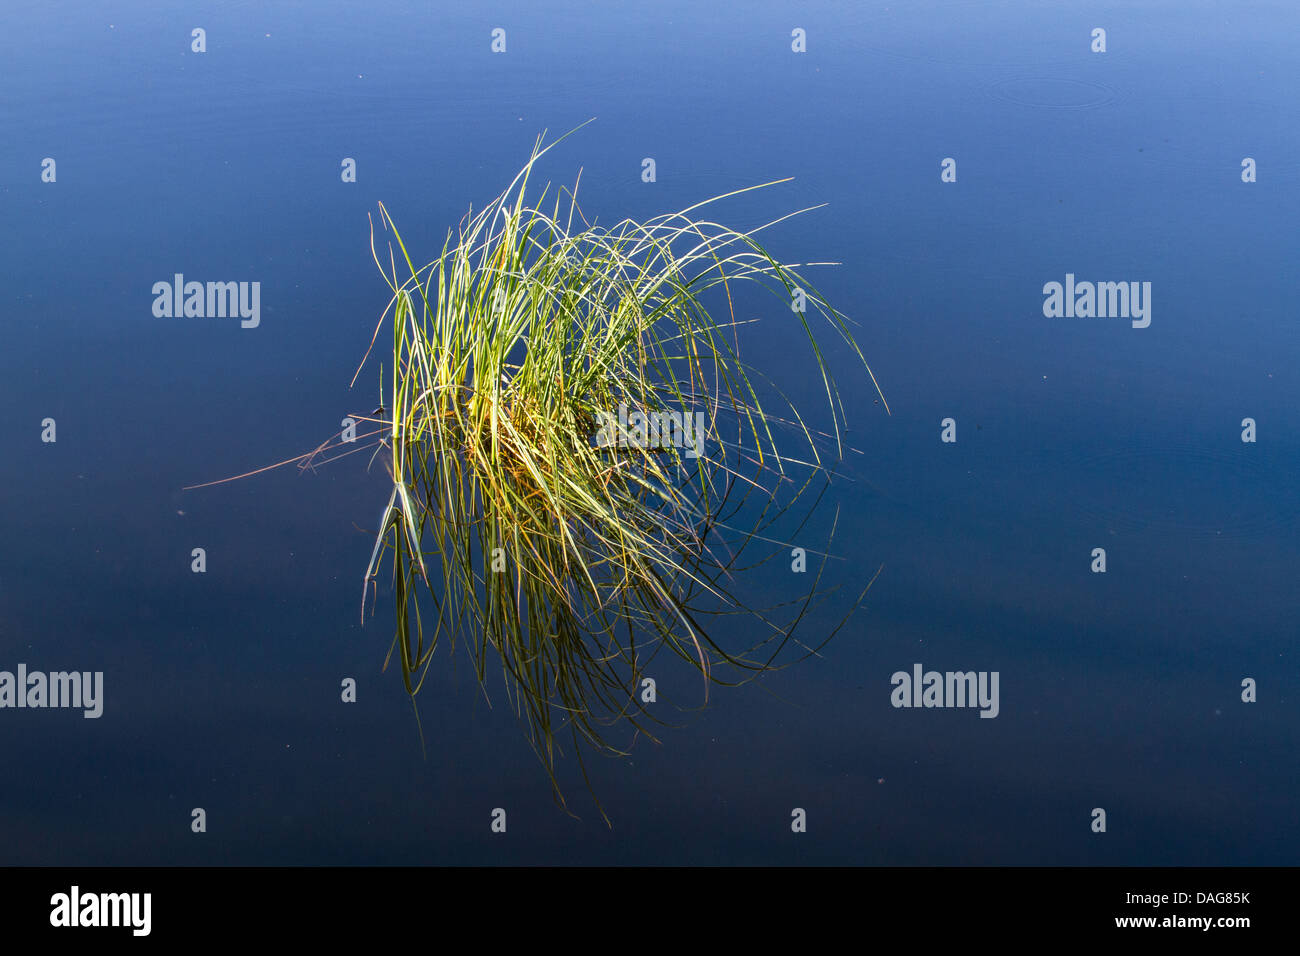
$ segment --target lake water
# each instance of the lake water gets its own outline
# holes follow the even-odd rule
[[[0,708],[0,860],[8,864],[1293,864],[1298,862],[1296,656],[1300,433],[1294,257],[1300,171],[1298,13],[1291,3],[991,4],[973,2],[593,3],[176,4],[135,0],[108,11],[14,6],[3,13],[0,178],[6,331],[0,378],[10,437],[0,461],[0,670],[103,672],[103,712]],[[463,652],[439,653],[419,701],[427,758],[399,674],[381,669],[392,638],[391,590],[362,628],[357,601],[388,479],[358,454],[304,475],[292,467],[197,491],[181,489],[300,455],[379,402],[377,366],[348,386],[389,295],[371,259],[368,215],[384,201],[417,257],[434,258],[448,229],[507,185],[542,130],[558,135],[596,117],[542,161],[542,179],[580,186],[583,210],[605,223],[665,213],[742,186],[795,177],[712,210],[722,223],[747,229],[799,208],[828,203],[770,231],[771,250],[790,262],[841,262],[815,272],[825,296],[846,313],[891,406],[888,416],[860,367],[834,353],[854,448],[809,528],[816,548],[840,509],[827,580],[856,595],[883,565],[863,607],[818,656],[747,687],[704,692],[697,673],[664,664],[657,712],[674,724],[621,759],[587,758],[593,786],[614,826],[605,827],[570,753],[560,763],[573,818],[560,810],[496,680],[480,691]],[[744,356],[816,415],[819,386],[788,307],[747,297]],[[186,278],[260,283],[260,321],[154,317],[152,286]],[[998,709],[893,706],[893,674],[923,670],[998,673]],[[1045,284],[1149,282],[1148,319],[1044,315]],[[755,601],[792,599],[801,585],[779,570],[736,581]],[[800,629],[815,644],[846,610],[835,597]],[[739,618],[718,632],[739,642],[754,626]],[[508,811],[507,833],[490,831],[493,809]],[[343,679],[357,680],[357,702],[340,701]],[[192,549],[206,550],[206,573],[191,572]],[[207,832],[191,832],[193,808],[206,810]]]

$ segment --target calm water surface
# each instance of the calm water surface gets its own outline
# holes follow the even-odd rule
[[[1300,157],[1295,7],[1287,3],[999,4],[969,3],[598,3],[198,5],[135,1],[113,9],[6,9],[0,34],[5,343],[0,384],[10,436],[0,460],[0,669],[104,671],[104,716],[92,721],[71,710],[0,710],[0,860],[7,864],[638,863],[1037,864],[1293,864],[1298,861],[1296,660],[1300,430],[1294,267]],[[392,636],[391,601],[362,629],[356,602],[387,478],[356,455],[304,476],[292,468],[195,492],[180,489],[304,453],[378,400],[376,366],[347,387],[388,295],[370,257],[368,215],[383,200],[418,255],[430,259],[469,206],[480,207],[510,181],[540,131],[562,132],[598,118],[546,157],[543,177],[580,186],[584,210],[604,223],[667,212],[734,188],[793,175],[795,181],[716,208],[722,222],[747,229],[799,207],[828,204],[771,232],[772,251],[788,260],[841,262],[817,273],[823,293],[849,315],[894,412],[887,416],[862,371],[835,354],[855,447],[809,533],[823,540],[840,508],[829,578],[855,594],[884,565],[865,607],[818,657],[743,690],[715,690],[704,710],[698,676],[664,662],[661,713],[679,726],[588,768],[614,827],[604,827],[571,758],[563,766],[574,819],[559,810],[496,681],[480,691],[463,654],[440,656],[420,698],[427,760],[398,674],[380,671]],[[810,410],[819,399],[813,366],[779,300],[746,297],[745,355]],[[154,318],[150,287],[173,277],[261,282],[261,321]],[[1000,711],[893,708],[890,675],[913,667],[1000,673]],[[1043,285],[1071,273],[1081,280],[1151,282],[1151,323],[1043,316]],[[794,597],[787,573],[738,582],[758,599]],[[805,625],[814,643],[844,612],[834,600]],[[508,835],[488,831],[493,807],[509,810]],[[343,677],[358,679],[358,702],[338,701]],[[1107,28],[1108,52],[1089,52],[1093,27]],[[207,574],[190,573],[192,548],[207,549]],[[189,832],[193,807],[207,810],[208,833]],[[807,810],[808,833],[789,832],[793,807]],[[1258,161],[1258,182],[1241,183],[1242,157]],[[1108,811],[1107,834],[1089,831],[1094,807]],[[944,157],[957,159],[957,183],[939,182]],[[339,181],[342,158],[357,160],[357,183]],[[737,620],[719,633],[739,642],[753,626]],[[207,53],[190,52],[193,27],[207,30]],[[492,28],[506,29],[507,53],[490,52]],[[57,160],[57,182],[40,182],[42,158]],[[1106,574],[1088,571],[1096,547],[1107,549]],[[952,417],[958,442],[940,442],[940,420]],[[39,441],[44,418],[57,421],[57,443]],[[791,52],[793,28],[807,30],[807,53]],[[1246,677],[1258,682],[1258,703],[1240,701]],[[1245,417],[1257,421],[1258,442],[1240,441]],[[643,158],[656,159],[657,182],[641,182]]]

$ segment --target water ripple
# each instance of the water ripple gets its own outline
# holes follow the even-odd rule
[[[1033,74],[1003,77],[983,85],[984,92],[995,98],[1021,106],[1039,109],[1068,110],[1096,109],[1114,104],[1122,99],[1120,91],[1116,88],[1100,82],[1069,77]]]

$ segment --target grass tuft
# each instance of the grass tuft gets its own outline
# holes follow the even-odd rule
[[[385,552],[391,551],[398,617],[395,645],[407,691],[414,696],[440,641],[464,636],[480,683],[497,666],[559,799],[557,739],[623,753],[607,741],[606,727],[624,720],[644,731],[648,714],[637,695],[646,662],[661,649],[668,649],[697,667],[709,683],[728,683],[714,673],[719,662],[750,677],[772,668],[799,620],[780,626],[747,607],[729,589],[739,554],[774,517],[766,506],[760,524],[742,531],[722,523],[729,499],[758,495],[782,514],[781,487],[795,486],[793,498],[808,489],[790,475],[794,462],[809,476],[827,472],[818,437],[793,408],[780,420],[764,411],[752,373],[739,359],[732,285],[742,281],[763,281],[785,302],[785,312],[798,316],[816,358],[831,418],[831,440],[838,458],[845,411],[805,312],[790,312],[796,287],[876,382],[840,314],[793,267],[776,262],[753,237],[694,215],[716,201],[775,183],[743,189],[643,223],[624,220],[611,228],[588,225],[571,190],[558,190],[547,213],[546,188],[536,202],[525,201],[535,164],[555,143],[537,141],[528,162],[502,194],[478,213],[471,210],[434,261],[417,269],[387,209],[380,205],[380,224],[392,233],[387,268],[372,252],[393,294],[379,324],[392,315],[386,454],[394,484],[364,581],[374,581]],[[701,621],[705,608],[739,609],[762,619],[767,635],[746,652],[729,651],[716,644]],[[774,424],[789,424],[800,437],[800,458],[778,450]],[[705,423],[703,447],[683,447],[687,436],[672,413]],[[718,321],[702,302],[719,287],[729,309],[725,321]],[[664,425],[669,441],[635,420],[633,411]],[[621,407],[634,425],[624,430],[616,417]]]
[[[710,204],[777,183],[740,189],[665,216],[603,228],[588,223],[576,201],[577,186],[526,200],[534,166],[552,147],[542,137],[511,184],[478,214],[471,209],[434,261],[417,269],[386,207],[379,205],[379,225],[392,236],[382,262],[371,223],[371,251],[392,293],[361,364],[363,368],[387,320],[392,328],[391,352],[380,371],[382,405],[368,421],[393,482],[363,581],[362,610],[387,558],[397,603],[393,652],[414,703],[439,643],[464,642],[480,685],[496,670],[563,807],[555,764],[565,742],[611,754],[626,752],[609,741],[609,729],[621,723],[654,737],[639,691],[648,663],[664,649],[692,664],[710,684],[738,684],[774,668],[789,645],[815,654],[862,602],[865,589],[837,627],[812,648],[794,633],[819,596],[825,554],[807,594],[778,608],[751,609],[732,588],[750,547],[765,544],[788,561],[791,545],[771,530],[822,479],[822,492],[841,453],[845,412],[809,316],[853,355],[881,391],[844,319],[793,266],[775,261],[753,237],[796,213],[742,233],[701,217]],[[828,432],[814,430],[772,382],[741,361],[732,290],[741,282],[760,282],[781,300],[780,313],[801,322],[821,378],[830,421]],[[750,615],[757,636],[750,648],[728,650],[716,643],[705,623],[720,614]],[[312,468],[331,444],[293,460]],[[760,394],[781,399],[780,417],[765,410]],[[722,319],[710,314],[705,300],[727,307]],[[790,310],[799,289],[808,312]]]

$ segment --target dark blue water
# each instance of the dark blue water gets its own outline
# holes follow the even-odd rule
[[[0,205],[6,328],[0,370],[8,437],[1,460],[0,669],[103,671],[103,717],[72,710],[0,709],[0,860],[9,864],[533,863],[1296,864],[1299,716],[1295,705],[1300,435],[1293,261],[1300,178],[1298,15],[1290,3],[777,3],[671,3],[299,4],[131,2],[106,11],[6,8],[0,33]],[[480,691],[463,652],[439,655],[419,700],[428,759],[398,673],[381,670],[392,636],[391,593],[361,628],[359,587],[388,480],[357,454],[308,475],[289,468],[194,492],[180,489],[302,454],[378,402],[376,365],[347,387],[389,295],[370,257],[368,214],[383,200],[421,261],[434,257],[448,229],[507,185],[541,130],[559,133],[598,118],[547,156],[539,174],[560,184],[582,175],[583,210],[605,223],[668,212],[731,189],[793,175],[795,181],[715,208],[722,222],[746,229],[803,206],[830,204],[772,230],[769,244],[785,260],[842,262],[816,272],[823,293],[849,316],[893,411],[886,415],[861,367],[833,354],[855,447],[803,540],[819,548],[840,511],[826,580],[843,591],[805,621],[799,636],[817,645],[883,563],[865,605],[816,658],[703,703],[700,677],[663,659],[658,713],[675,724],[622,760],[588,757],[588,772],[614,827],[604,825],[570,753],[560,770],[574,818],[560,811],[496,680]],[[746,298],[745,356],[819,418],[818,380],[787,307],[757,294]],[[151,286],[173,277],[261,282],[261,321],[153,317]],[[1000,710],[891,707],[892,673],[924,669],[999,672]],[[1042,287],[1069,274],[1081,280],[1151,282],[1151,319],[1044,317]],[[778,570],[735,583],[758,602],[793,599],[806,583]],[[754,626],[738,619],[718,633],[743,642]],[[357,183],[340,181],[343,157],[357,160]],[[490,52],[492,28],[506,29],[506,53]],[[488,827],[496,807],[509,813],[504,836]],[[207,52],[191,53],[192,28],[206,29]],[[940,182],[943,158],[957,160],[957,182]],[[1106,29],[1107,52],[1090,51],[1092,28]],[[358,681],[357,703],[339,701],[346,677]],[[190,572],[195,547],[207,550],[207,573]],[[1257,161],[1257,182],[1241,182],[1242,158]],[[807,811],[807,833],[791,832],[792,809]],[[656,159],[657,182],[641,181],[642,158]],[[957,442],[940,441],[942,419],[955,419]],[[191,832],[192,809],[206,810],[207,832]],[[1091,572],[1093,548],[1106,549],[1106,573]],[[56,420],[57,442],[40,441],[44,418]],[[1257,442],[1241,441],[1243,418],[1256,420]]]

